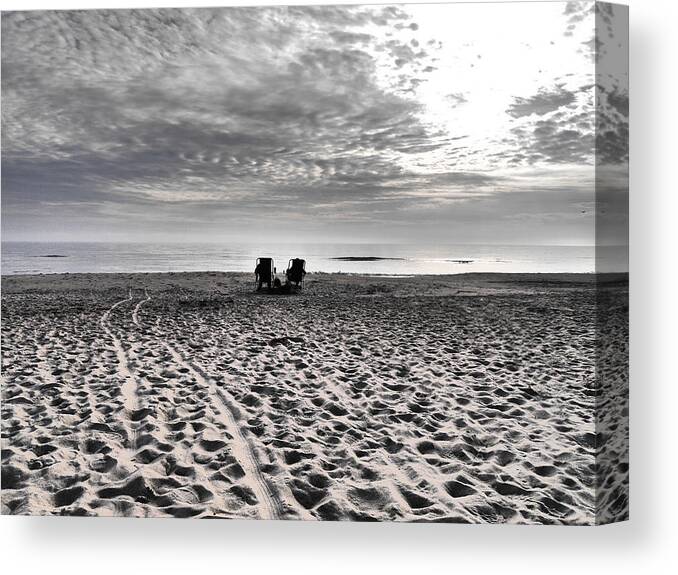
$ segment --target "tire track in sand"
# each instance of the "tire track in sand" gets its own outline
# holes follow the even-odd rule
[[[138,327],[142,327],[139,320],[139,313],[143,304],[147,303],[151,299],[149,294],[148,294],[147,290],[144,290],[145,298],[137,303],[133,311],[132,316],[133,323]]]
[[[253,446],[251,441],[247,438],[238,422],[237,410],[233,406],[232,397],[230,401],[224,392],[215,388],[214,384],[203,370],[185,359],[179,351],[166,341],[162,343],[178,366],[183,367],[204,388],[210,390],[217,399],[220,405],[213,406],[216,412],[221,416],[234,439],[231,447],[235,456],[240,463],[247,477],[252,478],[248,485],[254,491],[261,510],[261,519],[279,519],[284,517],[286,506],[277,493],[272,490],[264,476]],[[137,326],[141,327],[138,315],[142,305],[151,299],[149,293],[145,292],[146,298],[138,303],[135,307],[132,316],[133,321]]]
[[[134,412],[138,409],[137,392],[137,383],[131,371],[130,366],[129,358],[122,345],[121,341],[114,331],[110,324],[110,316],[115,309],[133,300],[131,288],[127,298],[119,301],[112,305],[102,316],[100,320],[100,324],[103,330],[113,342],[121,374],[124,380],[121,389],[124,407],[127,412],[127,417],[123,422],[130,434],[130,448],[136,451],[138,434],[137,427],[132,419]]]
[[[234,414],[235,410],[222,392],[218,389],[215,394],[223,408],[216,406],[216,410],[224,419],[235,440],[231,445],[234,454],[248,477],[253,480],[247,485],[254,491],[261,509],[261,519],[279,519],[284,516],[285,506],[279,496],[270,487],[263,475],[260,464],[255,454],[252,444],[245,436]],[[181,353],[168,343],[162,342],[176,363],[176,364],[188,370],[191,376],[201,385],[212,391],[214,385],[209,381],[209,377],[200,369],[185,360]]]
[[[211,395],[216,396],[218,405],[213,406],[216,412],[222,417],[235,441],[231,445],[233,453],[241,465],[247,477],[251,478],[247,485],[254,491],[261,510],[261,519],[282,519],[285,515],[286,510],[292,508],[304,519],[314,519],[307,511],[289,503],[292,499],[291,493],[285,502],[277,492],[273,490],[264,476],[253,443],[245,435],[238,421],[240,417],[237,407],[233,405],[235,401],[227,392],[215,388],[214,383],[203,369],[189,361],[175,348],[166,341],[161,342],[177,365],[186,369],[199,385],[211,391]],[[136,304],[132,313],[132,320],[137,327],[141,327],[139,312],[142,306],[152,298],[144,289],[145,298]],[[114,307],[131,300],[131,291],[130,298],[117,303]]]

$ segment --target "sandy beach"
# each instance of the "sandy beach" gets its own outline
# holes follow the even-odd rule
[[[206,273],[177,274],[77,274],[2,277],[2,512],[8,514],[519,523],[589,524],[626,518],[628,491],[628,400],[627,395],[628,285],[626,276],[520,274],[395,277],[309,274],[303,293],[287,296],[254,293],[252,274]],[[597,486],[596,469],[605,482]]]

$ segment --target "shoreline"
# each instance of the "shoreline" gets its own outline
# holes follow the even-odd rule
[[[315,272],[307,274],[302,291],[284,297],[296,298],[386,296],[409,297],[440,297],[466,295],[534,294],[554,291],[589,290],[613,288],[628,289],[628,273],[467,273],[443,275],[389,275]],[[167,293],[200,293],[211,299],[218,297],[248,297],[275,296],[264,291],[256,293],[253,273],[244,272],[227,272],[208,271],[202,272],[120,273],[77,273],[25,275],[3,275],[0,279],[3,297],[15,293],[41,292],[45,293],[139,289]],[[284,279],[284,274],[279,274],[280,279]]]
[[[360,277],[369,278],[378,277],[398,279],[413,278],[455,278],[462,277],[485,278],[499,277],[506,278],[513,278],[517,281],[533,277],[545,279],[571,278],[582,279],[600,276],[607,276],[622,279],[629,276],[629,271],[597,272],[505,272],[465,272],[441,274],[395,273],[391,274],[375,272],[336,272],[312,271],[307,273],[307,277],[319,276]],[[115,276],[174,276],[214,274],[229,276],[252,276],[253,272],[221,270],[201,270],[199,271],[151,271],[145,272],[135,271],[125,272],[121,271],[111,272],[64,272],[32,273],[0,273],[1,279],[18,278],[98,276],[108,277]],[[284,272],[279,272],[276,276],[284,276]]]

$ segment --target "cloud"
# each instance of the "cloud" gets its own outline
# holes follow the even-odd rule
[[[24,177],[24,186],[46,189],[23,167],[30,162],[43,162],[55,173],[69,174],[69,185],[51,189],[53,197],[78,185],[95,194],[137,189],[141,198],[151,188],[180,186],[211,188],[229,198],[226,189],[248,189],[255,197],[282,186],[331,186],[343,181],[369,181],[377,170],[387,176],[393,169],[393,153],[415,153],[435,146],[430,131],[418,120],[419,104],[384,90],[376,81],[376,56],[351,45],[376,43],[371,35],[347,31],[344,27],[368,22],[378,26],[406,19],[398,9],[324,9],[308,8],[249,10],[174,10],[16,13],[3,16],[3,158],[9,183]],[[417,58],[407,45],[391,40],[380,48],[409,59]],[[8,200],[26,193],[10,185]],[[74,178],[74,162],[81,167]],[[156,198],[171,197],[154,192]]]
[[[337,30],[329,33],[330,37],[337,42],[343,44],[367,44],[373,41],[375,39],[372,35],[365,33],[348,32]]]
[[[551,91],[543,90],[528,98],[515,98],[514,102],[507,111],[512,116],[517,118],[534,114],[539,115],[543,115],[556,110],[563,106],[567,106],[575,101],[575,94],[566,90],[561,87],[557,87]]]
[[[260,221],[283,223],[302,220],[320,236],[338,222],[360,222],[370,234],[369,220],[419,226],[439,208],[458,222],[462,212],[447,212],[453,205],[472,216],[471,203],[479,201],[478,222],[499,219],[490,209],[509,209],[503,201],[487,199],[527,189],[531,185],[506,173],[517,167],[589,162],[592,143],[591,114],[593,81],[586,92],[563,79],[509,99],[497,99],[497,134],[475,133],[475,118],[482,124],[467,62],[458,63],[453,38],[446,38],[447,48],[431,34],[431,22],[417,21],[418,12],[395,6],[303,6],[299,7],[11,12],[2,14],[2,186],[3,230],[40,229],[49,215],[73,230],[162,230],[170,236],[185,223],[199,230],[227,228],[237,231]],[[618,118],[629,113],[626,92],[606,87],[605,149],[621,158],[624,133]],[[493,60],[460,40],[462,48],[470,50],[477,71]],[[458,126],[447,117],[447,113],[473,118]],[[436,232],[443,236],[448,228],[441,222]]]
[[[566,18],[566,23],[565,36],[573,36],[576,29],[588,18],[592,16],[595,10],[594,5],[596,3],[585,0],[580,1],[570,1],[565,3],[563,14]]]
[[[463,93],[451,93],[446,96],[447,101],[454,107],[456,107],[465,103],[468,101]]]
[[[629,102],[627,93],[620,92],[616,89],[608,90],[603,85],[596,85],[596,146],[596,164],[615,164],[628,163],[629,145]]]

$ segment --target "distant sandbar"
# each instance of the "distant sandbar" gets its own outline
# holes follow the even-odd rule
[[[387,260],[392,261],[404,261],[406,258],[385,257],[367,256],[345,256],[341,257],[334,257],[329,259],[334,260],[343,261],[360,262],[364,262],[383,261]]]

